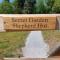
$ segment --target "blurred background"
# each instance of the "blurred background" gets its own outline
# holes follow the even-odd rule
[[[0,0],[0,14],[51,14],[54,13],[52,14],[56,13],[60,13],[60,0]]]

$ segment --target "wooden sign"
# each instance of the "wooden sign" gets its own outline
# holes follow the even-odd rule
[[[10,30],[15,31],[13,30],[21,31],[19,30],[26,31],[35,30],[39,30],[52,29],[56,29],[56,17],[52,16],[48,17],[50,16],[46,17],[42,16],[38,16],[36,17],[3,17],[4,22],[4,26],[5,30]]]

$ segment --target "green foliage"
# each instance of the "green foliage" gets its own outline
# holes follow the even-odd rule
[[[60,13],[60,0],[14,0],[11,4],[9,0],[5,0],[1,3],[0,4],[0,14],[24,14],[22,13],[27,14],[38,14],[36,13],[40,14],[44,14],[47,13],[45,14],[50,13]]]
[[[53,9],[53,13],[58,13],[59,15],[60,11],[60,6],[54,6]]]
[[[53,13],[60,13],[60,0],[55,0],[55,3],[53,7]]]
[[[37,10],[36,8],[38,14],[39,13],[44,13],[42,14],[47,13],[52,13],[52,10],[55,0],[37,0]]]
[[[13,12],[20,14],[24,13],[23,12],[24,4],[25,0],[15,0],[13,3],[13,4],[15,11]]]
[[[36,1],[34,0],[25,0],[24,9],[23,13],[24,12],[26,14],[30,14],[35,13],[35,9],[36,11],[35,7]]]
[[[9,0],[5,0],[3,1],[9,2]]]
[[[12,4],[10,4],[6,1],[4,1],[4,2],[0,4],[0,13],[3,14],[12,14],[14,11]]]

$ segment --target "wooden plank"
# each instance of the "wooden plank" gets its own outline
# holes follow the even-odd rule
[[[4,60],[60,60],[60,57],[56,57],[44,58],[28,58],[23,57],[19,58],[4,58]]]
[[[60,58],[22,58],[19,60],[60,60]]]
[[[57,59],[57,57],[53,58],[54,57],[50,58],[45,58],[47,59],[43,58],[26,58],[23,57],[19,58],[4,58],[4,60],[60,60],[59,56]]]
[[[54,16],[49,16],[51,17],[47,16],[46,17],[44,16],[36,16],[38,17],[34,16],[36,17],[33,16],[29,17],[31,16],[27,17],[21,16],[23,17],[6,17],[2,18],[4,19],[4,28],[7,30],[26,30],[24,31],[29,30],[27,31],[32,30],[39,30],[52,29],[56,29],[56,17]]]

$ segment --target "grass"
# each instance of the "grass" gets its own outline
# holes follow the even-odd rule
[[[52,40],[53,36],[55,39],[56,37],[59,42],[60,40],[60,30],[50,30],[48,31],[43,31],[43,35],[45,39],[45,40],[49,40],[50,37]]]
[[[3,33],[0,33],[0,53],[4,55],[5,56],[10,56],[15,55],[11,53],[16,52],[17,47],[18,49],[22,47],[23,45],[24,47],[24,42],[26,38],[26,37],[28,34],[28,32],[7,32]]]
[[[50,30],[48,31],[43,31],[44,40],[49,44],[50,48],[51,48],[59,43],[60,43],[60,30]]]

